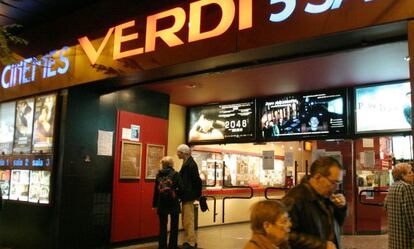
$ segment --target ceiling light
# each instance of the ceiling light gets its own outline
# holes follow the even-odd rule
[[[410,62],[410,58],[411,57],[408,56],[404,57],[404,60],[408,62],[409,60]]]
[[[195,88],[198,86],[194,83],[188,83],[190,84],[186,84],[185,87],[191,89]]]

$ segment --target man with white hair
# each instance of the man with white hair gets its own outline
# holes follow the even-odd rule
[[[199,199],[201,195],[202,184],[197,165],[193,158],[191,157],[190,148],[186,144],[182,144],[177,147],[177,154],[178,158],[183,160],[183,164],[179,173],[183,181],[182,204],[182,220],[184,231],[184,238],[183,249],[189,249],[196,248],[197,245],[194,222],[194,201]]]

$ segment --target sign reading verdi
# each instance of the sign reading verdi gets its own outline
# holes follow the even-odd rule
[[[188,141],[193,142],[225,140],[244,140],[253,139],[255,136],[255,101],[249,101],[247,102],[211,105],[207,106],[193,107],[189,109],[189,117],[190,117],[188,126],[190,129],[188,133]]]
[[[253,0],[201,0],[190,3],[188,18],[184,8],[177,7],[146,17],[146,30],[144,35],[140,36],[138,32],[134,33],[124,34],[125,30],[130,29],[135,27],[135,20],[129,21],[108,29],[106,35],[96,50],[87,36],[77,39],[92,64],[94,66],[112,35],[114,36],[113,49],[113,58],[114,60],[156,51],[156,40],[160,39],[170,47],[172,47],[220,36],[229,30],[236,18],[238,18],[238,30],[245,30],[253,27]],[[284,21],[290,17],[297,7],[297,0],[268,0],[269,8],[278,9],[268,14],[268,20],[275,23]],[[319,14],[331,10],[339,9],[342,5],[343,0],[325,0],[319,4],[314,4],[310,0],[305,4],[304,13]],[[203,9],[217,6],[222,14],[215,27],[202,31],[203,15]],[[137,44],[144,42],[144,46],[140,47],[136,46],[129,50],[121,51],[122,44],[131,42],[132,40]],[[166,28],[159,29],[158,23],[167,18],[174,21]],[[188,27],[188,40],[179,37],[178,33]],[[365,2],[370,2],[375,0],[358,0]],[[188,23],[192,25],[186,25],[187,18]]]

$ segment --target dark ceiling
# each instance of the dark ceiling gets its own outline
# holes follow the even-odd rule
[[[25,29],[30,28],[39,24],[60,18],[65,15],[67,15],[100,1],[98,0],[0,0],[0,25],[18,24],[23,25]]]

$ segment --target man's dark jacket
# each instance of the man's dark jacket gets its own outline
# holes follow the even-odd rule
[[[184,187],[182,196],[181,197],[182,201],[191,201],[198,200],[201,195],[202,185],[201,178],[200,178],[197,165],[193,158],[190,156],[183,164],[181,169],[179,173],[180,173],[181,177],[182,178]]]
[[[341,248],[340,228],[343,224],[347,213],[347,207],[338,208],[329,200],[324,198],[317,194],[315,190],[311,187],[306,180],[289,191],[282,200],[287,207],[292,223],[291,231],[289,239],[290,245],[293,249],[326,249],[326,243],[330,240],[336,243],[338,249]],[[336,239],[329,238],[330,227],[334,227],[334,234]]]

